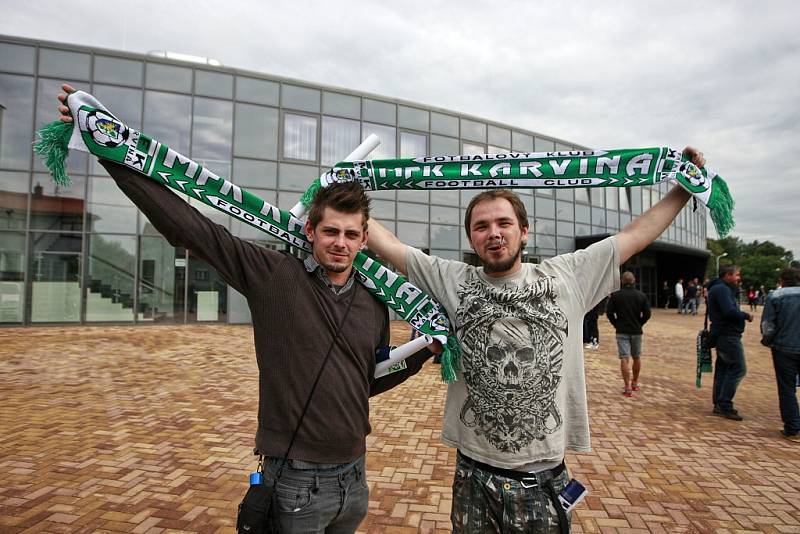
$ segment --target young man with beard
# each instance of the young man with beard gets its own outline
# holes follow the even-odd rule
[[[439,300],[446,309],[462,346],[463,358],[457,380],[449,385],[444,418],[443,441],[458,449],[451,516],[454,532],[568,532],[570,519],[556,499],[569,480],[564,463],[565,450],[590,451],[582,346],[582,323],[584,314],[619,285],[619,265],[648,245],[663,232],[688,200],[690,195],[677,185],[667,196],[617,234],[580,251],[551,258],[539,264],[521,263],[521,254],[529,238],[526,208],[518,196],[507,190],[489,190],[474,197],[465,213],[465,230],[471,246],[481,261],[481,268],[428,255],[399,241],[392,233],[371,220],[369,247],[410,277],[411,281]],[[684,151],[698,167],[706,163],[701,153],[689,148]]]
[[[211,265],[228,284],[247,298],[252,318],[259,381],[257,430],[255,441],[257,453],[264,456],[264,483],[272,485],[289,447],[293,443],[276,489],[279,519],[283,532],[302,533],[321,532],[354,533],[368,511],[368,488],[365,476],[366,435],[370,433],[369,397],[390,389],[417,372],[432,353],[425,349],[406,359],[407,369],[375,380],[376,353],[389,347],[389,321],[387,308],[366,290],[352,264],[357,253],[364,248],[368,238],[369,200],[361,186],[355,183],[336,184],[320,190],[314,198],[304,230],[314,252],[303,260],[244,241],[210,220],[164,186],[119,164],[100,161],[119,187],[173,247],[184,247]],[[58,98],[63,104],[74,89],[66,84]],[[68,107],[61,105],[62,121],[72,122]]]

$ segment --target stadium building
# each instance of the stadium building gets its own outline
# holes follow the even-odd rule
[[[250,321],[246,300],[189,250],[172,247],[118,189],[94,159],[74,151],[69,158],[70,187],[56,186],[30,148],[36,129],[57,118],[55,98],[63,81],[92,93],[127,124],[158,139],[268,201],[288,210],[315,177],[345,156],[368,135],[374,132],[382,142],[370,158],[582,149],[588,147],[529,130],[423,104],[227,67],[213,61],[161,52],[143,55],[0,36],[0,325],[127,323],[131,324],[212,322],[245,323]],[[535,262],[584,247],[615,232],[662,197],[671,184],[656,187],[518,191],[528,208],[531,233],[524,261]],[[476,191],[372,192],[374,216],[409,244],[439,256],[474,261],[462,227],[464,209]],[[662,281],[703,274],[706,261],[706,213],[687,206],[661,238],[627,264],[653,303]],[[186,200],[239,237],[273,248],[286,248],[257,230],[193,200]]]

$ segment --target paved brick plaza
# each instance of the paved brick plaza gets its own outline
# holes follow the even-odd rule
[[[0,532],[232,532],[236,507],[246,488],[255,424],[257,385],[250,327],[217,325],[181,327],[113,327],[0,329]],[[738,423],[710,415],[710,375],[704,375],[703,390],[694,389],[694,336],[703,319],[659,310],[645,332],[643,390],[633,399],[623,398],[611,327],[601,319],[601,349],[587,352],[587,374],[594,453],[568,456],[573,475],[584,482],[592,492],[575,514],[574,532],[800,532],[800,445],[777,437],[780,426],[773,372],[767,350],[758,344],[757,323],[750,324],[745,339],[749,371],[735,400],[746,421]],[[450,486],[455,452],[439,443],[444,388],[437,378],[438,367],[430,363],[418,377],[373,401],[373,433],[368,438],[368,477],[371,490],[370,513],[362,528],[364,532],[449,532]],[[398,322],[397,337],[408,334]]]

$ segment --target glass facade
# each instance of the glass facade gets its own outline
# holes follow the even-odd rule
[[[272,203],[288,210],[315,177],[343,158],[372,132],[382,140],[371,158],[575,149],[585,147],[508,125],[417,104],[233,69],[0,36],[0,325],[61,323],[94,324],[99,322],[126,323],[249,322],[246,300],[189,250],[172,247],[120,191],[95,159],[73,151],[68,164],[72,186],[56,186],[30,149],[35,130],[57,118],[55,97],[64,81],[91,92],[122,119]],[[518,191],[528,209],[531,234],[525,256],[531,262],[574,250],[576,237],[611,234],[655,203],[667,192],[666,184],[650,188]],[[464,210],[477,191],[385,191],[372,193],[374,215],[406,242],[446,258],[471,260],[472,254],[462,227]],[[704,211],[685,209],[659,241],[700,250],[705,249],[706,221]],[[192,202],[200,211],[238,236],[265,247],[285,249],[283,244],[210,208]]]

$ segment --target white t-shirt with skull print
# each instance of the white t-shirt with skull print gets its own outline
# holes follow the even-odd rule
[[[539,264],[523,263],[520,271],[504,278],[490,278],[479,268],[460,262],[430,256],[408,246],[407,261],[409,280],[436,298],[445,308],[456,330],[462,349],[463,358],[457,381],[449,385],[444,416],[443,441],[472,458],[502,468],[517,469],[541,462],[558,462],[564,457],[565,450],[589,451],[590,442],[583,359],[582,330],[584,313],[619,286],[619,259],[615,237],[610,237],[581,250],[549,259]]]

